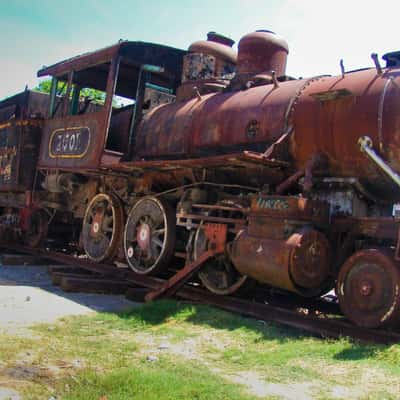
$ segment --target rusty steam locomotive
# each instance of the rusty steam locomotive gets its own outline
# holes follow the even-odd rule
[[[318,296],[335,287],[343,313],[359,326],[375,327],[400,323],[400,198],[400,52],[385,54],[386,67],[382,67],[374,54],[372,68],[342,73],[338,76],[318,76],[306,79],[295,79],[285,74],[288,47],[285,41],[269,31],[259,31],[243,36],[235,53],[232,40],[211,31],[206,39],[192,44],[187,51],[145,42],[124,42],[43,68],[37,75],[53,77],[50,96],[27,91],[0,103],[0,193],[2,238],[21,237],[28,246],[37,246],[47,238],[61,238],[66,242],[77,241],[90,259],[98,262],[122,259],[138,274],[165,274],[168,269],[198,268],[198,277],[204,286],[214,293],[223,295],[250,288],[254,281],[271,287],[309,297]],[[81,94],[86,87],[104,92],[104,101],[95,103]]]

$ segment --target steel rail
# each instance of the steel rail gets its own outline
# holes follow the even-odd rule
[[[309,315],[278,306],[227,296],[218,296],[199,288],[186,285],[178,290],[176,296],[183,299],[210,305],[232,312],[267,322],[272,322],[299,329],[323,338],[336,338],[349,337],[355,340],[366,343],[385,344],[400,343],[400,332],[378,329],[367,329],[356,326],[339,317],[335,318],[321,317]],[[106,277],[125,279],[130,285],[144,287],[150,290],[158,289],[165,280],[158,278],[137,274],[132,271],[119,268],[113,265],[93,262],[86,259],[58,252],[41,249],[34,249],[19,245],[0,242],[0,247],[37,256],[64,264],[78,266],[86,270],[100,274]]]

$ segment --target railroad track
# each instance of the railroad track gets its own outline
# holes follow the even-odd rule
[[[385,344],[400,343],[400,332],[377,329],[365,329],[353,325],[339,315],[329,317],[323,314],[318,315],[314,313],[308,314],[298,310],[288,309],[283,306],[267,304],[231,296],[218,296],[200,288],[189,285],[185,285],[178,290],[175,296],[182,299],[198,302],[214,306],[224,310],[255,318],[267,322],[272,322],[303,330],[319,337],[330,338],[348,337],[366,343]],[[19,245],[14,245],[7,243],[0,243],[0,247],[54,261],[63,264],[75,266],[100,275],[105,279],[125,281],[130,285],[137,288],[144,288],[149,292],[159,289],[165,280],[155,277],[139,275],[130,270],[122,269],[110,264],[96,263],[87,259],[65,254],[60,252],[29,248]],[[314,310],[323,309],[323,303],[317,303],[310,307]]]

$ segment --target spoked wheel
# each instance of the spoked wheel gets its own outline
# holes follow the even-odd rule
[[[131,210],[128,216],[125,228],[124,237],[124,248],[127,261],[132,270],[139,274],[155,274],[166,268],[174,253],[175,242],[176,222],[175,214],[170,205],[162,199],[154,197],[145,197],[137,202]]]
[[[371,328],[375,328],[386,325],[395,325],[400,323],[400,274],[399,265],[387,254],[379,250],[370,249],[360,251],[356,253],[348,259],[342,267],[339,274],[337,285],[337,291],[340,306],[343,312],[349,320],[362,327]]]
[[[254,287],[255,281],[237,271],[230,259],[228,252],[226,250],[224,254],[220,254],[206,262],[201,269],[198,275],[203,285],[211,292],[220,295],[227,295],[237,292],[246,293]],[[234,208],[234,210],[221,209],[221,210],[214,209],[210,215],[215,216],[236,219],[243,218],[240,208],[244,205],[228,200],[223,200],[217,204],[221,206]],[[193,250],[193,258],[195,259],[200,256],[202,252],[208,249],[209,242],[204,233],[203,229],[199,226],[195,236]],[[227,239],[228,243],[234,240],[236,234],[228,232]]]
[[[112,259],[117,253],[121,238],[123,229],[123,209],[119,199],[112,195],[102,193],[95,196],[88,205],[83,222],[82,233],[82,239],[83,247],[87,255],[91,260],[99,262]]]
[[[224,254],[220,254],[205,262],[198,275],[203,285],[210,291],[215,294],[222,295],[227,295],[235,292],[248,286],[251,280],[246,276],[237,271],[230,260],[226,251]],[[209,242],[201,226],[196,232],[194,241],[193,256],[195,260],[205,251],[208,250]]]
[[[48,231],[48,224],[49,218],[43,210],[35,210],[29,218],[28,225],[28,229],[23,232],[23,240],[26,245],[30,247],[38,247],[43,241],[47,237]]]

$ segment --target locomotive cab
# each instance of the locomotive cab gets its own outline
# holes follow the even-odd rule
[[[182,58],[185,52],[176,48],[141,42],[124,42],[110,47],[76,57],[42,69],[38,73],[39,77],[50,75],[52,79],[48,116],[44,126],[44,136],[40,156],[39,168],[48,170],[93,171],[119,161],[134,140],[135,128],[145,110],[159,103],[172,101],[181,75]]]

